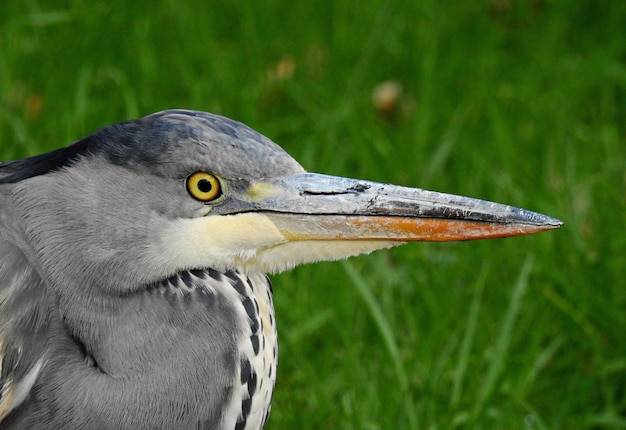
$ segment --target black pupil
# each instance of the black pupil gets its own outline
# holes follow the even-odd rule
[[[207,180],[205,179],[203,179],[197,182],[199,183],[197,184],[198,188],[201,192],[206,193],[210,192],[212,189],[213,188],[211,183]]]

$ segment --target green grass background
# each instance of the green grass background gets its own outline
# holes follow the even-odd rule
[[[582,0],[396,1],[391,0],[335,1],[159,1],[11,0],[0,2],[0,159],[14,159],[63,146],[105,125],[172,107],[206,110],[240,120],[275,140],[311,171],[417,186],[512,204],[558,217],[566,223],[560,230],[529,237],[450,244],[414,244],[337,263],[311,264],[273,278],[282,354],[269,429],[626,429],[626,78],[626,2]],[[385,80],[396,80],[403,88],[396,110],[386,117],[372,105],[372,89]]]

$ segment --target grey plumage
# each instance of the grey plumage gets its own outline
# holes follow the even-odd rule
[[[144,289],[191,267],[172,267],[150,256],[148,250],[157,230],[174,218],[191,218],[203,205],[172,189],[192,171],[208,169],[217,173],[246,178],[262,177],[266,171],[294,172],[302,169],[284,151],[265,138],[239,123],[207,114],[191,112],[168,112],[104,129],[57,153],[0,165],[0,191],[2,222],[0,226],[0,273],[3,400],[15,409],[0,427],[14,428],[217,428],[235,373],[238,325],[228,301],[218,290],[201,301],[175,297],[169,301],[146,293]],[[36,382],[25,403],[9,401],[8,383],[19,384],[37,363],[41,365]],[[252,154],[256,162],[247,164],[245,154]]]
[[[559,227],[559,220],[510,207],[424,191],[318,175],[303,175],[304,169],[275,143],[240,123],[211,114],[189,111],[168,111],[105,128],[69,147],[47,154],[0,165],[0,428],[197,429],[261,428],[267,418],[276,371],[276,338],[270,283],[261,272],[282,270],[304,262],[342,258],[412,240],[451,240],[524,234]],[[211,202],[202,202],[190,192],[188,178],[195,172],[208,172],[222,189]],[[441,221],[451,222],[453,232],[441,234]],[[466,235],[457,224],[478,229]],[[437,229],[421,229],[433,219]]]

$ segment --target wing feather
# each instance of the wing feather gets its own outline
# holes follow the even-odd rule
[[[37,273],[19,248],[4,238],[0,223],[0,423],[19,406],[28,401],[30,393],[45,365],[46,349],[46,322],[48,308],[45,289]]]

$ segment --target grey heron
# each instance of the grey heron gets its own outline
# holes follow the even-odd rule
[[[560,227],[560,220],[502,204],[417,189],[310,173],[272,141],[244,125],[224,117],[196,111],[170,110],[104,128],[70,146],[49,153],[0,164],[0,428],[75,429],[261,429],[268,417],[276,375],[277,341],[271,286],[265,273],[282,271],[303,263],[340,259],[413,241],[467,240],[528,234]]]

